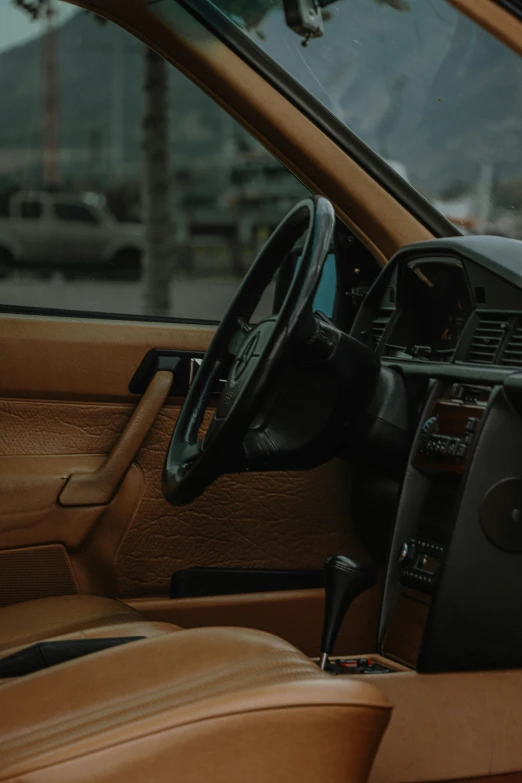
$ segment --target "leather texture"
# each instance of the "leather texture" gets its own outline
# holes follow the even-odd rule
[[[221,625],[256,628],[282,637],[310,657],[319,656],[324,609],[324,590],[320,589],[285,591],[263,594],[232,595],[182,599],[137,599],[130,602],[145,619],[176,624],[186,628]],[[375,621],[380,609],[381,589],[379,585],[358,596],[348,610],[334,649],[337,654],[348,655],[374,648],[376,634]]]
[[[0,608],[0,657],[4,657],[22,648],[37,642],[59,638],[70,638],[124,636],[144,635],[151,636],[178,629],[174,626],[163,623],[146,622],[136,610],[120,601],[94,596],[73,595],[42,599]]]
[[[136,780],[158,781],[189,780],[193,783],[275,780],[292,783],[364,783],[389,717],[390,707],[378,689],[360,679],[338,679],[325,674],[302,654],[281,640],[261,632],[241,629],[217,628],[182,631],[100,652],[4,685],[1,690],[0,733],[1,738],[0,781],[109,782]]]
[[[447,783],[522,783],[522,771],[504,775],[497,775],[485,776],[478,778],[468,778],[450,781]]]
[[[40,455],[29,457],[0,457],[0,546],[26,545],[54,541],[56,537],[70,548],[79,546],[98,518],[107,508],[99,505],[81,509],[68,509],[58,504],[58,497],[71,472],[95,472],[104,462],[104,457],[99,455],[74,454],[69,456]],[[137,491],[141,488],[140,471],[136,469]]]
[[[107,457],[95,472],[73,473],[68,480],[59,497],[59,504],[67,506],[87,506],[107,504],[111,501],[122,482],[168,396],[173,380],[173,374],[168,371],[159,371],[154,376],[128,421],[123,431]]]
[[[119,548],[116,565],[120,594],[125,597],[167,593],[173,571],[193,566],[273,568],[321,568],[326,557],[333,552],[348,552],[363,560],[372,559],[354,534],[350,519],[350,472],[345,463],[334,461],[312,471],[297,473],[274,473],[244,474],[222,477],[191,505],[183,508],[172,508],[164,500],[161,491],[161,457],[165,452],[178,410],[164,409],[137,460],[145,476],[145,489],[139,509]]]
[[[163,500],[160,471],[180,406],[173,399],[161,410],[118,492],[107,506],[67,507],[55,502],[70,474],[96,472],[114,447],[135,409],[136,396],[129,395],[127,383],[149,348],[205,349],[213,330],[167,325],[13,316],[2,316],[0,323],[0,354],[10,369],[0,381],[0,549],[62,543],[67,550],[80,594],[133,597],[167,596],[172,572],[192,566],[320,568],[326,555],[341,551],[371,564],[371,557],[361,544],[350,521],[350,471],[346,465],[338,460],[313,471],[296,474],[256,474],[222,478],[201,498],[189,507],[174,509]],[[285,620],[265,625],[314,651],[322,612],[319,601],[310,615],[302,610],[300,598],[286,599]],[[363,610],[355,613],[351,624],[354,649],[374,647],[379,596],[368,596],[363,633],[357,631]],[[231,614],[214,609],[204,623],[222,625]],[[265,628],[262,596],[255,617]],[[230,622],[251,625],[255,615],[243,616]]]
[[[49,544],[40,546],[16,548],[0,550],[0,606],[5,606],[44,597],[71,595],[79,593],[79,588],[69,556],[63,544]]]
[[[73,575],[72,581],[77,591],[88,594],[117,596],[117,578],[114,567],[117,548],[139,504],[143,489],[144,479],[142,472],[136,465],[132,465],[113,500],[106,506],[65,507],[57,502],[59,494],[70,474],[75,471],[96,470],[104,461],[104,456],[73,454],[63,456],[51,455],[0,457],[0,557],[8,560],[16,550],[19,569],[17,578],[20,588],[16,593],[14,581],[6,595],[10,602],[56,594],[52,580],[42,578],[38,589],[38,574],[33,571],[35,546],[58,543],[65,545]],[[23,438],[20,431],[15,432],[11,451],[21,450],[28,440],[29,428]],[[4,422],[7,431],[9,419],[0,415],[0,423]],[[84,429],[79,418],[73,429]],[[68,427],[64,425],[63,437],[65,441]]]
[[[350,521],[350,478],[348,466],[337,460],[315,470],[299,473],[256,474],[222,477],[201,497],[187,508],[173,508],[164,501],[161,491],[161,471],[170,436],[179,411],[177,405],[162,408],[136,459],[136,479],[129,474],[127,498],[122,498],[126,483],[100,517],[100,507],[63,508],[54,504],[49,510],[44,532],[37,517],[32,518],[34,525],[24,534],[22,526],[14,525],[11,513],[4,515],[0,505],[0,542],[5,546],[18,546],[66,539],[71,547],[92,545],[86,533],[95,526],[97,536],[111,535],[117,529],[121,543],[111,542],[117,554],[100,544],[97,559],[107,552],[102,567],[90,568],[86,556],[71,557],[82,592],[130,597],[167,594],[173,571],[193,566],[320,568],[326,556],[334,552],[345,552],[366,562],[372,562],[367,552],[354,534]],[[55,474],[62,483],[67,464],[78,471],[79,453],[83,460],[91,454],[101,463],[100,454],[108,453],[131,415],[133,406],[113,404],[0,399],[0,454],[16,457],[27,455],[49,456],[60,462]],[[13,478],[20,516],[26,503],[33,503],[27,493],[17,491],[21,481]],[[107,519],[111,506],[121,507],[110,524]],[[41,466],[25,473],[29,476],[44,470]],[[143,489],[138,483],[142,473]]]
[[[3,373],[0,379],[0,396],[7,398],[30,398],[64,400],[130,402],[135,404],[139,398],[129,392],[129,382],[146,354],[152,348],[201,352],[206,350],[215,330],[215,326],[195,325],[181,325],[169,323],[111,321],[92,318],[59,318],[47,316],[14,315],[2,314],[0,324],[0,363],[9,369],[9,373]]]
[[[522,670],[498,671],[424,675],[411,672],[377,675],[365,675],[365,681],[371,682],[382,690],[393,706],[392,719],[377,755],[369,783],[420,783],[508,774],[522,771],[522,744],[520,740],[520,728],[522,724]]]

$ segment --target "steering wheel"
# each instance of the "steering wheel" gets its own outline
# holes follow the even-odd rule
[[[183,505],[195,499],[221,474],[256,469],[270,469],[270,457],[278,450],[262,427],[255,433],[255,424],[268,400],[272,399],[281,370],[302,344],[314,336],[316,325],[312,304],[333,236],[336,215],[331,204],[325,197],[309,197],[297,204],[285,217],[266,242],[245,277],[217,330],[187,395],[171,439],[164,466],[162,488],[166,500],[173,505]],[[261,298],[287,254],[304,233],[305,239],[298,268],[278,312],[254,325],[249,322]],[[200,427],[217,381],[226,375],[226,382],[217,404],[215,414],[205,436],[198,440]],[[254,433],[247,443],[243,440],[253,427]]]

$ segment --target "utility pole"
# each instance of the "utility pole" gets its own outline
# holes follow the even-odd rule
[[[476,220],[476,230],[478,234],[487,234],[492,201],[492,193],[494,181],[494,165],[490,162],[483,162],[480,167],[480,172],[476,188],[474,201]]]
[[[111,150],[112,172],[115,179],[121,179],[123,175],[125,134],[124,115],[124,106],[125,74],[123,58],[123,48],[118,40],[113,43],[112,56],[112,83],[111,106]]]
[[[172,271],[172,233],[170,193],[168,113],[168,73],[165,61],[154,50],[146,48],[144,52],[144,111],[142,123],[143,178],[142,185],[146,245],[144,275],[144,303],[145,313],[149,315],[166,316],[170,315],[170,282]]]
[[[43,108],[42,139],[43,163],[42,170],[44,185],[57,185],[60,179],[59,166],[59,105],[58,96],[59,86],[57,34],[55,22],[55,13],[54,0],[46,0],[43,16],[46,29],[43,38]]]

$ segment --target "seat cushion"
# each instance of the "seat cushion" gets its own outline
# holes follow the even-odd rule
[[[357,676],[330,676],[288,643],[263,632],[237,628],[199,628],[135,642],[98,653],[20,679],[1,688],[0,733],[0,781],[40,783],[126,783],[130,780],[166,783],[185,781],[192,783],[319,783],[365,783],[391,709],[380,691]]]
[[[153,636],[174,630],[178,630],[176,626],[164,623],[148,622],[143,620],[139,612],[120,601],[101,597],[80,595],[45,598],[0,608],[0,657],[4,657],[24,647],[41,641],[62,638],[110,637],[131,636]]]

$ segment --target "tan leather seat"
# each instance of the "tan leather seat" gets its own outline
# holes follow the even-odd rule
[[[365,783],[390,714],[390,706],[379,690],[358,677],[328,675],[291,645],[264,632],[235,628],[200,628],[135,642],[78,659],[3,685],[0,694],[0,782],[28,783],[128,783],[135,780],[156,783],[271,783]]]
[[[111,637],[132,636],[154,636],[180,629],[176,626],[163,623],[145,621],[136,610],[118,600],[92,596],[73,595],[67,596],[45,598],[0,608],[0,657],[4,657],[19,649],[41,641],[59,638]]]

